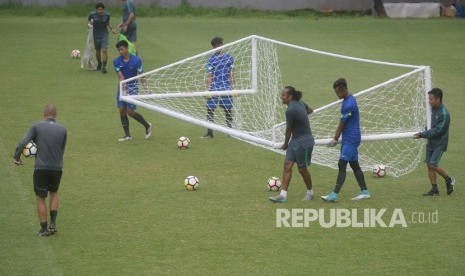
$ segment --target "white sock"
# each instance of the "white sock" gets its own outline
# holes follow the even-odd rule
[[[285,190],[281,190],[280,195],[285,198],[287,198],[287,191]]]
[[[307,195],[311,195],[315,194],[313,193],[313,189],[308,190],[307,188]]]

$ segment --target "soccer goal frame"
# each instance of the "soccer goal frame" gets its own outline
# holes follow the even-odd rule
[[[120,100],[130,103],[200,126],[224,133],[241,140],[283,154],[280,148],[284,140],[285,124],[284,112],[285,108],[281,102],[280,93],[282,86],[279,47],[295,50],[299,53],[304,53],[364,64],[373,64],[379,66],[404,68],[406,72],[353,94],[359,104],[362,120],[362,146],[378,144],[392,153],[386,154],[391,158],[397,158],[393,155],[409,155],[409,161],[391,162],[380,153],[372,154],[373,148],[361,153],[361,159],[369,160],[361,166],[365,171],[370,170],[374,164],[384,164],[388,166],[388,174],[398,176],[410,172],[414,167],[403,163],[417,164],[421,155],[422,141],[413,142],[413,135],[426,127],[430,128],[430,111],[427,94],[431,89],[431,67],[372,60],[343,55],[312,49],[259,36],[252,35],[224,45],[144,73],[135,77],[120,82],[120,92],[125,83],[143,78],[147,79],[147,89],[140,89],[140,95],[119,95]],[[342,99],[315,109],[310,118],[316,142],[313,163],[335,168],[337,162],[338,150],[319,146],[326,145],[331,140],[337,125],[334,120],[338,115]],[[234,72],[236,80],[235,89],[224,91],[207,91],[205,84],[205,61],[219,51],[231,53],[235,58]],[[230,96],[234,99],[234,124],[232,128],[228,127],[221,118],[209,122],[206,117],[205,104],[206,98]],[[378,121],[387,118],[386,127],[381,124],[372,124],[375,115]],[[387,145],[388,141],[401,141],[402,147],[413,149],[401,150],[398,144]],[[386,104],[373,101],[374,96],[381,98]],[[404,111],[413,113],[404,117],[397,116]],[[391,95],[397,102],[391,101],[383,95]],[[392,113],[385,109],[387,104],[392,105]],[[221,112],[216,111],[220,118]],[[389,150],[390,146],[396,150]],[[378,115],[377,109],[381,110]]]

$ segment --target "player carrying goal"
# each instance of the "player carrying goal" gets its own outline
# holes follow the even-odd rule
[[[341,107],[341,116],[333,140],[327,145],[333,147],[337,145],[339,138],[342,134],[340,157],[338,163],[339,170],[334,190],[327,195],[322,197],[323,200],[330,202],[336,202],[338,199],[338,195],[345,181],[347,164],[349,163],[353,171],[361,191],[359,195],[351,199],[353,200],[368,199],[371,197],[366,185],[363,172],[358,161],[358,148],[361,142],[360,121],[359,109],[355,98],[348,90],[347,83],[344,77],[334,81],[333,88],[338,98],[343,100]]]
[[[314,195],[311,175],[307,167],[310,166],[313,149],[315,143],[310,124],[308,115],[312,113],[313,109],[301,100],[302,92],[298,91],[293,86],[286,86],[282,91],[282,102],[287,105],[287,109],[285,113],[286,119],[286,124],[285,141],[281,148],[286,151],[283,174],[283,187],[279,195],[269,198],[270,202],[281,203],[287,202],[287,193],[292,174],[293,165],[297,162],[298,170],[302,177],[307,188],[307,193],[303,200],[308,201],[313,200]]]
[[[234,86],[234,75],[233,71],[234,65],[234,57],[227,53],[224,53],[223,50],[217,50],[208,60],[206,66],[207,73],[206,82],[206,87],[208,91],[225,91],[232,90]],[[207,112],[207,120],[214,123],[214,112],[218,105],[224,109],[227,126],[232,129],[232,116],[233,100],[231,95],[227,95],[223,96],[215,96],[208,99],[206,104]],[[212,48],[217,48],[223,45],[223,38],[219,37],[214,37],[211,41]],[[213,130],[209,128],[203,138],[213,138]]]
[[[416,139],[424,138],[429,140],[426,149],[426,154],[425,163],[427,164],[428,172],[428,176],[431,183],[431,190],[424,194],[424,196],[439,196],[439,191],[437,185],[436,173],[444,178],[446,185],[448,196],[454,191],[455,179],[449,176],[445,170],[445,169],[438,165],[443,153],[447,150],[449,133],[450,119],[450,114],[442,103],[443,93],[441,89],[437,88],[434,88],[428,92],[428,97],[431,108],[431,128],[422,132],[417,133],[413,136]]]

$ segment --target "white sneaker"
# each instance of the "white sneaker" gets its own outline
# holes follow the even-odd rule
[[[304,201],[312,201],[314,197],[314,194],[306,194],[306,196],[301,200]]]
[[[337,202],[338,200],[338,193],[337,195],[334,191],[332,192],[331,192],[325,196],[321,196],[322,199],[328,202]]]
[[[130,136],[125,136],[117,140],[120,142],[131,141],[132,139],[132,137]]]
[[[283,203],[287,202],[287,198],[282,196],[279,193],[279,195],[271,197],[269,197],[269,199],[271,202],[278,203]]]
[[[366,199],[370,199],[371,197],[370,192],[369,194],[368,190],[363,190],[359,195],[351,199],[354,200],[359,200]]]
[[[148,139],[150,138],[152,134],[153,126],[150,122],[149,124],[149,128],[146,130],[146,134],[145,138]]]

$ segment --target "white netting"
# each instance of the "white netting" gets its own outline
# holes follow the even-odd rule
[[[86,46],[85,50],[81,58],[81,68],[83,69],[92,70],[96,70],[98,61],[97,60],[95,54],[96,52],[94,44],[93,35],[93,30],[92,28],[88,28],[88,32]]]
[[[318,145],[326,144],[333,136],[340,116],[340,101],[331,103],[336,97],[332,89],[332,82],[340,76],[346,77],[350,83],[358,79],[361,87],[367,83],[369,88],[355,94],[360,109],[363,144],[359,147],[361,168],[366,171],[371,169],[376,164],[386,164],[388,175],[399,176],[409,172],[416,167],[421,157],[423,142],[411,139],[413,133],[426,127],[426,92],[429,88],[429,67],[394,64],[359,59],[322,52],[255,36],[251,36],[178,62],[153,70],[135,78],[146,77],[149,94],[121,96],[122,100],[196,124],[229,134],[239,139],[282,153],[277,147],[284,141],[285,119],[284,113],[286,108],[281,101],[282,78],[299,80],[305,88],[303,99],[313,107],[320,106],[310,117],[312,130]],[[235,80],[233,90],[215,92],[206,90],[206,62],[218,49],[234,57],[234,74]],[[207,121],[206,106],[207,97],[233,95],[233,127],[228,129],[223,109],[218,107],[215,113],[215,122]],[[314,148],[313,163],[336,168],[339,155],[339,147],[335,148],[319,146]]]
[[[419,70],[414,73],[377,87],[366,90],[355,95],[360,111],[360,122],[362,135],[364,141],[359,148],[359,158],[361,166],[364,171],[371,171],[375,164],[385,164],[389,174],[395,176],[403,175],[415,169],[422,155],[423,142],[412,139],[413,135],[408,133],[419,131],[426,126],[426,121],[424,76],[423,71]],[[340,114],[340,102],[337,104],[316,110],[312,117],[312,129],[316,139],[333,138]],[[337,162],[340,148],[315,147],[314,156],[318,163],[322,163],[337,169]],[[401,134],[406,137],[400,138]]]

